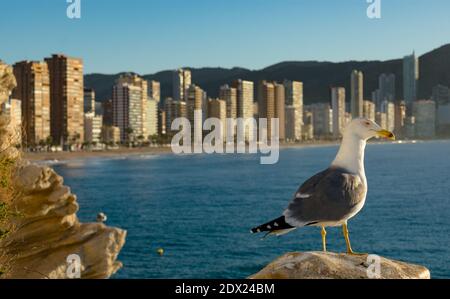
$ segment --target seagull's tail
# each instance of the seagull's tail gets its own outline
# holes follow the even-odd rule
[[[282,216],[281,217],[251,229],[251,233],[267,232],[266,236],[269,235],[276,235],[278,236],[283,235],[295,229],[296,228],[292,226],[287,223],[286,224],[285,218],[286,217]]]

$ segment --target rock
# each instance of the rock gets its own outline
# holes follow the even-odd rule
[[[2,156],[12,159],[17,159],[19,156],[19,152],[14,146],[15,135],[17,134],[10,125],[10,119],[5,115],[0,115],[0,152]],[[7,101],[11,91],[18,85],[14,76],[12,68],[0,61],[0,114],[2,111],[2,105]]]
[[[377,272],[372,271],[376,265],[370,258],[372,256],[364,255],[359,256],[355,255],[340,254],[328,252],[292,252],[284,255],[276,259],[259,272],[249,277],[251,279],[366,279],[370,278],[393,279],[430,279],[430,273],[428,269],[422,266],[407,263],[388,259],[380,257],[380,270],[378,278],[373,276],[369,277],[368,272],[372,274]]]
[[[30,164],[20,167],[17,171],[15,182],[15,189],[20,191],[20,195],[13,201],[14,209],[19,215],[12,219],[12,224],[16,229],[4,240],[0,243],[0,247],[7,256],[14,257],[7,273],[7,278],[67,278],[66,271],[68,267],[67,257],[75,253],[80,257],[81,265],[81,278],[108,278],[123,266],[116,259],[125,241],[126,232],[120,229],[108,227],[101,223],[81,224],[76,215],[78,208],[76,196],[71,193],[69,188],[63,185],[63,179],[50,168]]]
[[[119,270],[123,264],[117,261],[117,257],[125,242],[126,231],[120,229],[108,227],[101,223],[94,223],[86,224],[80,223],[76,215],[78,208],[76,196],[72,194],[69,187],[63,185],[63,178],[57,175],[53,169],[31,164],[21,160],[21,153],[12,144],[14,133],[7,116],[0,114],[0,161],[7,161],[13,171],[1,173],[2,183],[2,192],[6,192],[0,199],[0,204],[8,204],[7,228],[11,231],[7,234],[0,234],[0,262],[0,274],[2,278],[18,278],[22,279],[33,278],[108,278]],[[12,89],[17,85],[11,68],[0,61],[0,107],[8,98]]]
[[[6,102],[13,88],[17,87],[17,83],[15,78],[13,74],[13,70],[12,67],[5,64],[1,61],[0,62],[0,106],[5,102]]]

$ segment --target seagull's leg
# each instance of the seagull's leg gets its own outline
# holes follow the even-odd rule
[[[348,254],[352,254],[354,253],[351,247],[349,236],[348,228],[346,223],[344,223],[342,227],[343,227],[343,233],[346,243],[347,248],[347,252]]]
[[[344,223],[342,227],[343,227],[343,232],[346,243],[347,249],[347,254],[354,255],[365,255],[365,253],[356,253],[352,250],[350,241],[349,237],[349,233],[347,225],[347,223]]]
[[[326,252],[327,251],[326,246],[326,234],[327,234],[324,226],[322,226],[321,234],[322,238],[323,252]]]

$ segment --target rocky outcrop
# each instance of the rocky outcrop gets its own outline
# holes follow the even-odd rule
[[[13,257],[11,266],[7,273],[7,277],[18,278],[66,278],[69,264],[67,258],[74,254],[80,256],[81,278],[108,278],[122,266],[120,262],[116,261],[117,256],[125,241],[125,231],[115,228],[108,227],[101,223],[81,224],[77,218],[78,205],[76,201],[76,196],[71,193],[69,188],[63,185],[63,179],[50,168],[30,164],[20,167],[17,171],[15,183],[16,190],[20,190],[20,195],[13,201],[13,206],[18,215],[11,220],[14,230],[1,244],[1,248],[8,256]]]
[[[11,158],[18,158],[19,152],[14,146],[13,142],[15,134],[18,134],[10,127],[9,117],[2,115],[3,104],[8,100],[8,97],[11,91],[16,85],[16,81],[14,76],[12,72],[12,68],[5,64],[0,61],[0,155]]]
[[[370,278],[389,279],[430,279],[430,273],[428,269],[422,266],[407,263],[388,259],[372,255],[354,255],[340,254],[328,252],[292,252],[284,255],[272,262],[259,272],[249,277],[252,279],[366,279]]]
[[[12,68],[6,64],[4,64],[0,59],[0,105],[2,105],[7,99],[9,95],[13,88],[15,88],[17,84],[15,77],[14,77]]]
[[[2,173],[2,186],[0,203],[8,203],[8,228],[10,232],[0,240],[0,274],[2,278],[108,278],[115,273],[122,265],[117,259],[119,253],[125,242],[126,231],[120,229],[108,227],[101,223],[80,223],[76,215],[79,208],[74,194],[72,194],[69,187],[64,186],[62,177],[56,174],[54,170],[48,167],[34,165],[20,159],[20,152],[9,141],[13,133],[8,123],[8,117],[3,115],[0,118],[0,160],[5,162],[8,166],[13,165],[10,177]],[[15,82],[10,69],[0,62],[0,105],[4,102]],[[7,177],[7,184],[3,181]]]

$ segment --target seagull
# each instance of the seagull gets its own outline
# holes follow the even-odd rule
[[[347,224],[348,220],[355,216],[364,206],[368,189],[364,166],[364,153],[367,141],[374,137],[380,137],[395,140],[394,134],[381,128],[378,124],[366,118],[354,118],[345,129],[340,147],[335,159],[327,169],[314,175],[301,185],[281,217],[252,229],[252,233],[266,232],[266,235],[283,235],[297,228],[311,226],[321,227],[322,245],[324,253],[326,250],[326,227],[333,227],[342,226],[348,254],[358,254],[352,251]]]
[[[107,215],[102,212],[101,212],[97,214],[96,221],[102,223],[107,221]]]

